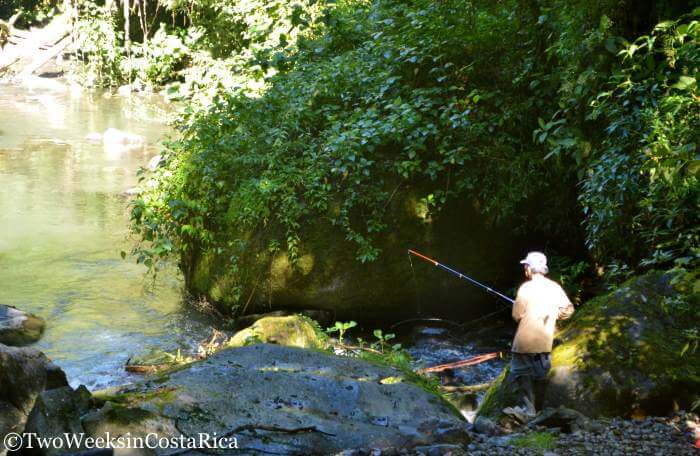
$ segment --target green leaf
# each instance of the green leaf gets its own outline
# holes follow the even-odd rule
[[[618,49],[617,40],[613,37],[608,37],[605,42],[605,49],[609,51],[610,53],[615,54],[617,53]]]
[[[659,32],[665,31],[666,30],[671,27],[675,24],[675,21],[668,20],[659,23],[655,26],[654,31]]]
[[[681,90],[686,90],[696,85],[696,80],[694,77],[686,76],[680,76],[679,81],[675,84],[670,87],[676,89]]]
[[[700,174],[700,160],[693,160],[688,163],[687,168],[688,174],[692,175],[696,175]]]

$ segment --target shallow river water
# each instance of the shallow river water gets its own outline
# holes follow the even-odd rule
[[[92,390],[131,380],[122,368],[128,357],[154,346],[169,349],[187,347],[209,335],[209,326],[203,317],[183,305],[182,286],[175,271],[165,271],[154,286],[145,276],[143,267],[121,259],[120,252],[130,250],[132,243],[128,238],[128,198],[122,193],[136,185],[136,170],[147,164],[168,132],[165,120],[168,108],[156,99],[126,98],[82,91],[69,90],[55,82],[51,87],[34,88],[0,85],[0,302],[40,315],[47,320],[46,332],[37,346],[65,370],[72,384],[85,384]],[[109,148],[85,138],[91,132],[103,132],[108,128],[115,128],[147,137],[147,147],[128,150],[122,147]]]

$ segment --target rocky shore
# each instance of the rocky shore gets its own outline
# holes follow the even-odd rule
[[[602,456],[645,455],[699,455],[700,449],[696,444],[700,427],[700,421],[696,413],[679,412],[667,417],[647,417],[643,419],[626,419],[595,420],[589,429],[566,433],[557,428],[550,428],[539,426],[504,436],[489,436],[482,434],[473,434],[473,442],[461,449],[464,453],[455,452],[452,454],[491,455],[541,455],[558,456],[598,455]]]
[[[660,309],[671,296],[684,296],[692,303],[698,288],[695,274],[677,273],[671,274],[651,273],[629,281],[619,290],[591,301],[561,333],[543,410],[533,420],[502,412],[510,398],[507,366],[487,392],[472,424],[462,416],[459,395],[441,394],[434,380],[417,375],[409,366],[390,362],[381,356],[376,359],[333,355],[334,343],[313,319],[296,315],[264,316],[200,357],[155,368],[140,382],[105,391],[94,392],[69,386],[64,373],[40,352],[30,347],[11,347],[0,344],[0,436],[9,432],[31,432],[50,439],[74,432],[96,437],[107,435],[141,437],[154,433],[170,438],[193,438],[200,433],[237,437],[236,454],[430,455],[667,455],[700,455],[700,420],[696,413],[676,411],[696,405],[697,357],[686,357],[677,341],[665,343],[663,352],[657,348],[669,324],[692,326],[693,320],[660,324]],[[591,331],[592,323],[617,351],[604,351]],[[13,331],[28,319],[11,308]],[[156,449],[136,454],[171,454]],[[627,362],[621,362],[614,354],[627,353]],[[189,449],[176,454],[203,454]],[[66,454],[61,451],[45,451],[38,454]]]

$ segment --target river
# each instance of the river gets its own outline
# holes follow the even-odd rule
[[[173,110],[157,98],[110,96],[104,92],[70,90],[55,81],[48,87],[34,88],[0,85],[0,302],[42,316],[47,322],[44,338],[35,345],[64,369],[73,385],[84,384],[93,390],[134,380],[122,367],[128,358],[151,347],[188,349],[211,332],[206,317],[183,305],[182,283],[175,270],[164,270],[155,284],[144,275],[145,269],[131,259],[121,260],[120,251],[129,251],[133,243],[128,234],[128,198],[123,193],[137,184],[136,171],[158,152],[159,144],[169,132],[165,118]],[[137,149],[109,148],[86,139],[88,133],[101,132],[114,128],[147,137],[147,147]]]

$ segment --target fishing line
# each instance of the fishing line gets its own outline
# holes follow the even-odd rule
[[[503,307],[503,308],[485,315],[475,320],[471,320],[460,325],[463,329],[468,328],[469,328],[475,324],[488,318],[501,313],[502,312],[509,309]]]
[[[413,250],[409,249],[408,254],[416,256],[424,260],[453,274],[460,278],[468,281],[474,285],[479,287],[497,296],[513,305],[515,304],[515,301],[511,298],[476,280],[446,265]]]
[[[413,278],[413,283],[415,299],[416,309],[416,314],[420,316],[422,313],[422,308],[419,293],[417,279],[410,252],[406,252],[408,257],[411,269]]]

